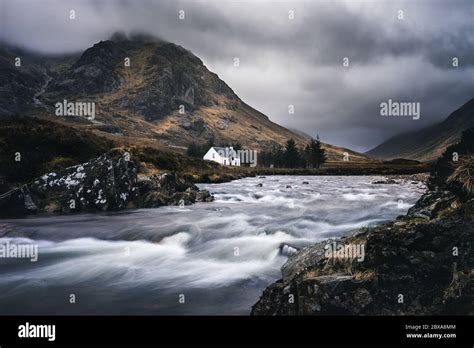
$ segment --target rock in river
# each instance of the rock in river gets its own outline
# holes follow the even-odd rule
[[[201,201],[210,201],[214,198],[206,191],[200,191],[187,177],[174,173],[164,173],[150,177],[144,176],[137,177],[136,163],[129,159],[129,154],[122,150],[112,150],[99,157],[88,162],[67,168],[59,172],[48,173],[28,184],[23,185],[0,196],[0,215],[4,217],[23,216],[37,213],[60,212],[64,213],[85,211],[89,212],[104,211],[115,211],[127,208],[145,208],[166,205],[186,205]]]

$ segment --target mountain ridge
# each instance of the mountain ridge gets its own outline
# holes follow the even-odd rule
[[[447,147],[457,142],[461,137],[461,133],[466,129],[474,126],[474,98],[472,98],[449,115],[444,121],[432,125],[415,131],[401,133],[387,140],[365,153],[367,155],[379,159],[388,160],[398,158],[404,158],[425,161],[433,161],[441,155]]]
[[[64,100],[93,102],[97,104],[97,117],[91,122],[71,119],[60,121],[101,132],[105,129],[115,129],[108,136],[141,139],[158,142],[170,147],[186,146],[193,142],[205,142],[211,139],[222,144],[238,141],[246,147],[260,150],[271,148],[278,144],[283,145],[292,137],[301,148],[306,144],[307,138],[271,121],[269,117],[242,101],[228,85],[206,67],[202,61],[189,50],[169,42],[146,35],[130,37],[120,34],[114,34],[111,40],[100,41],[87,49],[79,56],[51,57],[39,55],[34,62],[25,62],[35,68],[35,85],[29,85],[28,74],[21,76],[24,72],[11,65],[12,56],[2,51],[0,57],[9,66],[2,68],[8,72],[14,81],[18,78],[25,83],[21,87],[0,98],[1,105],[9,105],[7,101],[21,94],[22,98],[15,103],[16,107],[9,110],[2,107],[1,111],[6,114],[25,113],[53,118],[53,105]],[[324,143],[330,161],[342,161],[344,152],[348,152],[352,161],[366,162],[371,160],[366,156],[353,151]],[[32,99],[36,97],[45,110],[39,110]],[[125,66],[124,59],[129,59],[130,66]]]

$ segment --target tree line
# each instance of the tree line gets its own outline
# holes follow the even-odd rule
[[[327,161],[327,156],[325,151],[323,148],[318,136],[316,139],[312,139],[303,149],[298,148],[295,141],[293,139],[289,139],[286,143],[284,147],[279,144],[275,145],[272,150],[260,152],[258,158],[258,164],[262,166],[268,167],[270,166],[284,168],[318,168]]]

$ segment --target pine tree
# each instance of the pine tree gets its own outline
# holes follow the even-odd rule
[[[273,160],[273,163],[275,167],[283,167],[284,165],[284,152],[281,145],[279,144],[277,144],[274,148],[271,156]]]
[[[206,154],[209,149],[209,146],[205,144],[201,145],[197,144],[193,142],[194,143],[189,144],[187,150],[187,155],[191,157],[196,157],[201,158]]]
[[[313,167],[318,168],[327,161],[327,157],[325,150],[322,147],[321,143],[319,139],[319,134],[316,139],[312,139],[309,145],[310,147],[310,163],[311,163]]]
[[[208,139],[207,144],[208,149],[215,146],[215,141],[214,136],[212,136]]]
[[[286,144],[284,156],[283,161],[284,159],[284,166],[288,168],[295,168],[299,166],[301,162],[301,160],[299,152],[295,142],[293,139],[289,139]]]
[[[195,143],[190,143],[187,149],[187,155],[191,157],[199,157],[200,153],[200,146]]]
[[[304,158],[306,163],[306,167],[312,168],[311,153],[311,148],[310,144],[308,144],[305,146],[304,153]]]

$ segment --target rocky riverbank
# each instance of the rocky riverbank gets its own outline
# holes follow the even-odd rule
[[[0,217],[11,217],[45,213],[97,212],[104,211],[115,211],[127,208],[151,208],[166,205],[187,205],[201,201],[212,201],[213,197],[208,191],[201,191],[191,182],[191,178],[172,172],[166,172],[149,176],[137,174],[137,164],[129,158],[131,154],[122,150],[112,150],[93,160],[55,172],[48,173],[26,184],[0,195]]]
[[[466,136],[461,143],[448,149],[436,165],[429,183],[430,188],[404,216],[400,216],[394,221],[372,228],[366,228],[340,240],[323,242],[303,249],[291,256],[282,268],[282,278],[267,288],[252,309],[252,315],[439,315],[443,314],[474,315],[474,205],[473,178],[468,174],[474,170],[472,155],[474,148],[473,140]],[[461,156],[458,162],[451,161],[453,150]]]
[[[252,309],[252,315],[322,315],[326,314],[373,315],[466,314],[474,314],[474,291],[472,285],[474,274],[474,255],[472,251],[474,231],[474,198],[462,204],[451,192],[427,192],[407,214],[390,223],[363,231],[359,234],[337,241],[342,246],[364,246],[365,253],[363,261],[344,253],[336,256],[327,254],[329,244],[325,242],[303,249],[289,259],[282,269],[282,279],[268,287]]]

